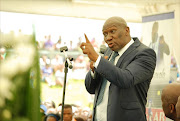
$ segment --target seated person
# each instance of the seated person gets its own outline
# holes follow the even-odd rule
[[[43,48],[49,50],[53,49],[54,45],[53,41],[51,39],[51,35],[49,35],[48,38],[44,43]]]
[[[74,120],[73,117],[74,114],[72,109],[72,105],[66,104],[64,106],[63,119],[63,121],[73,121]]]
[[[162,107],[166,117],[167,117],[175,121],[180,121],[180,119],[177,118],[176,106],[178,99],[178,98],[180,95],[180,83],[179,83],[173,82],[175,83],[168,84],[162,91],[161,99],[162,101]]]
[[[46,114],[46,116],[44,121],[59,121],[60,120],[60,116],[56,109],[54,107],[50,107],[52,108],[47,109]]]
[[[59,121],[60,120],[60,116],[58,114],[54,114],[52,113],[50,114],[49,114],[46,116],[44,121]]]
[[[44,120],[46,116],[47,109],[45,105],[41,104],[40,107],[41,120],[41,121],[45,121]]]
[[[46,64],[46,66],[41,69],[42,78],[41,76],[42,80],[42,81],[47,82],[49,86],[55,85],[55,83],[53,81],[53,71],[54,71],[50,64]]]

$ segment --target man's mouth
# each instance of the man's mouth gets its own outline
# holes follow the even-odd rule
[[[113,47],[113,43],[109,43],[108,45],[111,49]]]

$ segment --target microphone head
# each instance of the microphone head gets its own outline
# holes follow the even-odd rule
[[[107,48],[105,45],[101,45],[100,48],[100,53],[103,54],[104,54]]]
[[[72,69],[74,67],[71,65],[69,65],[69,68]]]
[[[72,61],[73,61],[73,58],[69,57],[69,60]]]
[[[60,48],[60,52],[67,51],[68,51],[68,50],[67,46],[62,47]]]

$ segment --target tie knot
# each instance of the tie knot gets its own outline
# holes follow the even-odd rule
[[[115,58],[119,55],[117,51],[116,53],[114,50],[112,57],[113,58]]]
[[[117,57],[119,55],[118,52],[116,52],[114,51],[110,60],[110,62],[114,63],[115,57]]]

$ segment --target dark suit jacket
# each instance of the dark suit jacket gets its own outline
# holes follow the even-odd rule
[[[109,93],[107,109],[107,121],[146,121],[145,107],[147,100],[146,100],[149,87],[154,71],[156,64],[156,55],[153,49],[150,48],[141,43],[137,38],[133,38],[135,42],[127,49],[119,59],[116,65],[116,66],[112,64],[107,60],[102,57],[101,58],[98,66],[96,70],[95,68],[96,76],[94,80],[91,76],[90,71],[87,73],[85,81],[85,85],[87,90],[90,94],[95,94],[94,104],[93,109],[93,119],[94,121],[94,116],[96,109],[96,104],[99,92],[103,77],[107,79],[110,83],[109,89]],[[106,52],[105,51],[105,55],[110,57],[111,53],[112,55],[112,51],[108,48]]]

